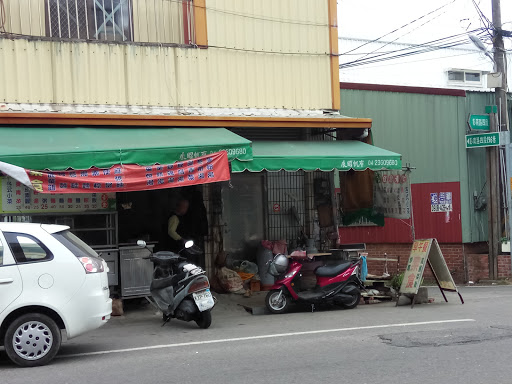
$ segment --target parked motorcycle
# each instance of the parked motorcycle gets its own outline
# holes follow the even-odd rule
[[[163,314],[164,325],[172,318],[187,321],[195,321],[200,328],[206,329],[212,324],[211,309],[215,306],[214,298],[211,293],[209,281],[204,270],[198,266],[190,263],[179,254],[185,251],[191,254],[198,254],[202,251],[190,240],[185,243],[185,247],[179,252],[162,251],[154,253],[147,247],[145,241],[139,240],[136,244],[149,250],[151,254],[146,258],[153,262],[154,267],[150,291],[154,301]]]
[[[333,266],[322,266],[315,269],[316,285],[313,289],[301,290],[301,271],[303,264],[296,259],[278,253],[269,264],[269,273],[279,277],[265,298],[266,306],[270,312],[278,314],[286,312],[292,302],[311,304],[313,311],[316,304],[334,304],[349,309],[355,308],[359,303],[361,295],[361,290],[365,288],[359,277],[361,260],[343,262]]]

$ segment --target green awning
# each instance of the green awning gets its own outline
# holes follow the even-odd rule
[[[242,161],[236,160],[232,162],[232,172],[242,172],[246,170],[253,172],[259,172],[263,170],[272,171],[286,170],[291,171],[301,170],[312,171],[316,170],[329,171],[334,169],[341,170],[363,170],[367,169],[376,170],[402,169],[401,155],[378,147],[354,140],[348,141],[256,141],[252,142],[253,156],[253,161]]]
[[[70,128],[40,127],[0,127],[0,161],[12,164],[29,169],[41,170],[45,169],[56,170],[63,170],[68,168],[85,169],[92,167],[106,168],[116,164],[130,164],[149,165],[157,163],[166,164],[223,150],[227,150],[229,160],[238,159],[244,161],[252,159],[251,142],[223,128],[90,128],[74,127]]]

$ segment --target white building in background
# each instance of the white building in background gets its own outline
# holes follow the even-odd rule
[[[338,5],[339,45],[340,65],[358,60],[365,59],[364,65],[340,68],[340,82],[347,82],[443,88],[456,88],[472,90],[488,90],[486,74],[493,72],[493,62],[471,42],[466,32],[470,31],[479,38],[492,56],[491,31],[482,27],[489,27],[491,17],[491,1],[455,0],[431,0],[422,2],[406,0],[367,0],[363,3],[359,0],[339,0]],[[512,31],[512,1],[501,0],[503,29]],[[461,44],[450,48],[434,50],[425,53],[428,44],[435,46],[446,46]],[[505,38],[505,48],[512,50],[512,38]],[[382,61],[385,57],[403,55],[392,60]],[[507,78],[512,79],[512,73],[509,69]],[[512,61],[508,58],[508,68],[512,67]],[[371,57],[377,62],[369,63]],[[422,53],[410,54],[415,51]]]
[[[468,44],[450,48],[440,49],[418,54],[409,54],[415,51],[425,49],[415,44],[383,41],[374,42],[371,40],[348,37],[339,37],[340,63],[340,81],[345,82],[441,88],[457,88],[469,90],[490,90],[487,75],[492,76],[494,64],[488,57],[468,40]],[[508,58],[508,79],[512,79],[512,64]],[[382,60],[388,57],[397,55],[407,55],[391,60]]]

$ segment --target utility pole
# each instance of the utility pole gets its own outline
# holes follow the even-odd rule
[[[492,0],[492,15],[494,31],[493,35],[494,59],[496,66],[496,70],[498,73],[502,73],[502,86],[495,89],[496,102],[498,109],[499,120],[500,124],[497,130],[500,131],[508,131],[507,96],[507,74],[505,65],[506,61],[505,55],[506,55],[503,38],[503,34],[501,16],[500,0]]]
[[[488,167],[488,179],[489,221],[489,279],[498,279],[498,262],[497,258],[500,250],[499,247],[501,236],[501,226],[500,213],[502,206],[500,203],[500,178],[498,178],[500,166],[499,155],[500,151],[499,147],[490,147],[487,149]],[[495,88],[495,97],[497,108],[497,114],[491,113],[491,131],[508,131],[507,83],[507,75],[505,67],[505,51],[502,30],[501,13],[500,0],[492,0],[493,43],[494,49],[494,60],[496,67],[496,72],[501,73],[502,77],[502,86]]]

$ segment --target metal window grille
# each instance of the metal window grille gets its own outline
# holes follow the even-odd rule
[[[208,216],[208,234],[205,238],[205,265],[208,276],[213,276],[215,267],[214,263],[217,256],[223,249],[223,237],[224,225],[221,223],[222,219],[222,205],[221,186],[218,182],[217,184],[209,184],[203,185],[203,200]]]
[[[287,240],[289,244],[295,242],[299,237],[304,227],[306,212],[305,191],[304,187],[305,177],[304,171],[291,172],[282,171],[278,172],[267,172],[267,177],[268,221],[268,240]],[[296,215],[292,214],[295,210]]]
[[[47,36],[63,39],[82,39],[116,41],[132,41],[133,32],[132,5],[130,0],[47,0],[46,7]]]
[[[29,36],[44,36],[57,40],[91,40],[111,42],[136,42],[154,44],[182,44],[193,45],[196,39],[195,34],[194,5],[193,0],[32,0],[9,0],[2,9],[1,4],[6,0],[0,0],[0,37],[11,33]]]

